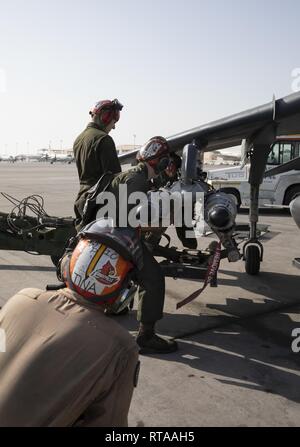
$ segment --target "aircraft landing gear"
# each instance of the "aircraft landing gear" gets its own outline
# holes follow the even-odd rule
[[[247,274],[252,275],[257,275],[260,270],[260,264],[263,259],[263,246],[257,238],[258,207],[259,185],[251,185],[251,191],[250,214],[250,231],[249,240],[244,244],[243,249],[243,259],[245,262],[245,270]]]
[[[260,264],[262,260],[263,251],[263,247],[261,243],[258,241],[250,241],[250,240],[244,245],[243,250],[243,259],[245,262],[245,270],[247,274],[252,275],[256,275],[259,273],[260,269]]]
[[[249,239],[245,244],[243,248],[243,258],[245,261],[245,269],[247,274],[254,275],[258,275],[260,268],[260,264],[263,259],[263,245],[258,241],[257,234],[257,225],[259,214],[259,189],[262,182],[272,141],[276,139],[277,125],[274,118],[274,121],[264,127],[258,132],[250,145],[250,150],[246,155],[250,158],[251,164],[249,176],[250,190],[250,214],[249,212],[250,230]],[[275,116],[275,100],[273,106],[273,119]]]

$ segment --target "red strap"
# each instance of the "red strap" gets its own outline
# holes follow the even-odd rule
[[[221,254],[221,242],[219,241],[214,254],[208,266],[203,286],[199,289],[194,292],[189,296],[185,299],[178,303],[177,304],[176,309],[178,309],[197,298],[204,290],[208,284],[210,282],[217,272],[220,264]]]

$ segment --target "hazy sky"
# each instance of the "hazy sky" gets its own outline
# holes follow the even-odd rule
[[[157,134],[167,136],[227,115],[270,101],[273,93],[278,97],[292,93],[292,70],[300,66],[300,0],[209,0],[115,0],[110,2],[99,0],[44,0],[34,1],[0,0],[0,153],[34,152],[39,148],[48,147],[50,140],[53,147],[71,147],[74,139],[84,128],[89,118],[88,111],[92,104],[100,99],[117,97],[124,105],[121,119],[112,135],[117,144],[133,144],[135,133],[137,145]]]

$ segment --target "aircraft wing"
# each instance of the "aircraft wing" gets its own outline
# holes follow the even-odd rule
[[[180,151],[187,144],[196,139],[202,145],[204,151],[211,151],[240,145],[243,140],[251,140],[253,136],[269,124],[276,123],[277,127],[277,135],[281,135],[285,133],[300,133],[300,92],[298,92],[282,98],[254,108],[191,129],[166,138],[169,144],[172,152]],[[135,160],[137,150],[129,153],[120,155],[119,158],[121,163],[129,163]]]
[[[264,177],[268,177],[293,170],[300,170],[300,157],[298,157],[285,163],[270,169],[269,170],[265,172]]]

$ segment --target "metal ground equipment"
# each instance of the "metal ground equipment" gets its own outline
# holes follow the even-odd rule
[[[27,252],[31,254],[42,255],[49,255],[55,265],[63,253],[66,244],[70,237],[74,236],[76,233],[74,225],[74,219],[70,217],[63,218],[59,217],[52,217],[47,214],[44,208],[44,201],[42,197],[37,195],[33,195],[20,200],[16,199],[5,193],[1,193],[4,197],[12,203],[13,207],[11,213],[6,213],[0,212],[0,249],[5,250],[14,250]]]
[[[258,274],[263,256],[263,247],[257,237],[259,187],[262,181],[271,144],[279,135],[300,133],[300,93],[296,93],[255,108],[180,133],[167,138],[171,151],[183,154],[183,163],[179,187],[182,191],[202,187],[209,198],[210,192],[204,188],[205,181],[201,169],[196,172],[197,151],[201,157],[202,152],[236,146],[242,144],[244,161],[250,160],[251,164],[249,181],[251,188],[251,199],[249,221],[249,237],[243,248],[243,256],[246,272],[252,275]],[[75,234],[74,221],[70,216],[65,218],[48,216],[44,209],[42,197],[33,196],[20,201],[5,195],[12,203],[14,207],[10,214],[0,213],[0,249],[11,250],[22,250],[30,253],[47,255],[51,256],[54,263],[59,259],[69,238]],[[187,277],[182,275],[201,276],[211,254],[207,252],[192,252],[182,251],[168,247],[159,248],[163,253],[168,265],[163,265],[166,274],[178,277]],[[213,231],[222,243],[227,257],[232,261],[237,260],[239,254],[231,230],[219,231],[216,226]],[[136,155],[136,151],[119,156],[121,163],[134,162]],[[175,263],[188,267],[183,269]],[[220,202],[226,202],[225,198],[220,198]],[[213,202],[216,196],[210,196]]]
[[[49,255],[56,266],[70,240],[76,234],[73,218],[65,218],[49,216],[45,210],[43,198],[39,196],[30,196],[20,201],[6,194],[2,195],[13,204],[11,213],[0,213],[0,249],[11,250],[21,250],[32,254]],[[226,194],[213,191],[207,183],[201,169],[197,169],[194,160],[198,153],[198,148],[194,143],[186,147],[183,152],[183,161],[178,178],[175,182],[163,189],[171,192],[174,188],[182,194],[191,191],[193,198],[195,192],[201,192],[205,195],[206,219],[213,231],[222,243],[224,248],[220,254],[221,258],[228,257],[232,262],[241,258],[232,234],[234,228],[236,212],[229,198]],[[212,242],[206,250],[199,250],[179,249],[170,245],[170,241],[165,234],[165,228],[161,228],[158,236],[156,232],[153,239],[148,231],[147,243],[154,255],[162,258],[161,266],[165,276],[195,280],[201,280],[205,279],[216,249],[217,241]],[[226,216],[226,228],[212,223],[212,212],[221,210]],[[211,285],[216,286],[217,282],[217,271],[209,281]]]

